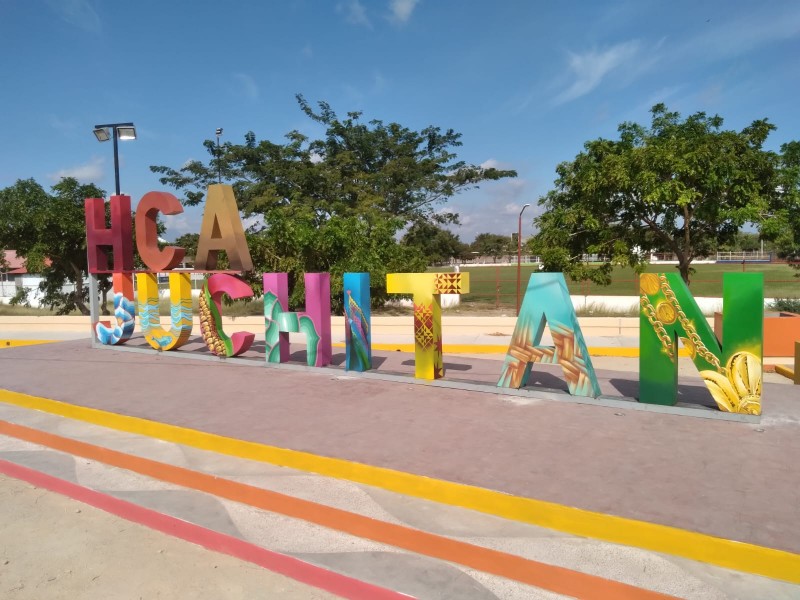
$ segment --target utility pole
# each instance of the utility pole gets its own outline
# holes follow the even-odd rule
[[[519,317],[520,303],[521,270],[521,247],[522,225],[522,216],[525,209],[531,205],[529,204],[525,204],[520,211],[519,216],[518,223],[517,246],[517,278],[516,285],[517,283],[516,296],[516,313]]]
[[[222,184],[221,183],[221,162],[220,141],[220,137],[223,133],[223,128],[217,128],[216,131],[217,160],[218,179],[218,183]]]

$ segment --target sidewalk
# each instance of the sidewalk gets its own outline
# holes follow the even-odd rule
[[[420,598],[464,600],[552,600],[566,597],[551,591],[555,588],[579,598],[653,598],[646,590],[692,599],[747,598],[790,599],[799,591],[797,586],[685,559],[581,537],[347,481],[215,453],[0,403],[0,420],[26,426],[35,443],[25,442],[4,426],[7,437],[0,436],[0,471],[5,460],[87,490],[98,490],[110,500],[134,504],[228,538],[227,545],[242,542],[299,559],[335,573]],[[11,582],[9,598],[96,598],[115,585],[149,598],[148,590],[170,591],[170,597],[212,597],[232,600],[247,597],[328,597],[276,576],[264,577],[234,561],[150,532],[77,503],[70,505],[37,490],[38,503],[28,506],[24,520],[0,518],[0,559],[11,560],[5,580]],[[28,549],[28,541],[61,557],[42,567]],[[36,529],[43,519],[50,519],[51,502],[64,511],[53,526]],[[185,473],[180,486],[171,483],[169,470],[176,467]],[[124,571],[119,571],[117,558],[129,544],[136,545],[127,552]],[[372,591],[344,596],[375,600],[378,596]],[[206,473],[212,477],[214,493],[201,482]],[[233,487],[245,483],[247,496],[237,496]],[[456,545],[442,553],[437,547],[450,540]],[[254,596],[246,591],[259,583],[265,587]],[[60,449],[48,446],[53,440],[66,446]],[[81,569],[71,568],[71,561],[80,561]],[[590,586],[587,594],[579,591],[582,584]],[[82,547],[88,535],[93,537],[87,548]],[[0,495],[6,488],[0,474]]]
[[[326,600],[338,597],[289,578],[224,555],[219,554],[120,518],[57,494],[39,489],[21,481],[0,476],[0,501],[3,511],[0,527],[3,533],[0,551],[0,593],[8,600],[42,600],[52,598],[86,599],[107,598],[191,598],[197,600],[218,600],[222,598],[257,598],[266,596],[290,600]]]
[[[130,352],[90,348],[88,339],[8,349],[0,353],[5,388],[40,399],[0,391],[0,419],[150,457],[162,463],[183,465],[240,480],[255,484],[266,476],[294,485],[277,489],[360,513],[365,491],[384,511],[405,524],[490,547],[671,594],[720,598],[699,583],[738,581],[758,593],[729,593],[743,597],[790,597],[796,589],[764,580],[677,557],[704,551],[708,562],[733,560],[741,571],[782,564],[800,566],[800,477],[795,461],[800,452],[800,394],[790,385],[765,383],[764,414],[760,424],[727,422],[540,399],[563,396],[560,372],[535,367],[535,385],[556,389],[538,399],[419,384],[413,380],[413,354],[376,352],[376,364],[390,379],[364,377],[335,368],[268,368],[258,347],[241,361],[195,360],[150,351]],[[362,579],[366,572],[382,572],[386,577],[372,582],[393,588],[398,572],[435,572],[429,563],[375,563],[382,550],[366,545],[361,560],[353,562],[352,546],[320,533],[289,528],[275,540],[312,540],[340,549],[329,560],[316,551],[278,544],[278,549],[313,556],[318,563]],[[446,355],[447,378],[494,384],[500,364],[496,359]],[[503,577],[479,575],[469,568],[437,580],[471,585],[480,580],[483,591],[434,597],[504,598]],[[634,390],[636,374],[600,369],[604,391],[625,395]],[[105,468],[80,466],[76,477],[81,484],[99,481],[100,490],[130,489],[132,484],[96,476]],[[652,557],[650,542],[673,557],[640,579],[641,565]],[[28,465],[63,475],[70,462],[37,459]],[[573,549],[586,541],[578,535],[595,538],[586,560],[576,561]],[[25,463],[24,449],[9,437],[5,448]],[[682,377],[682,393],[689,395],[702,382]],[[438,528],[466,508],[457,529]],[[157,511],[194,503],[165,504],[155,496],[136,496],[154,499]],[[685,541],[666,543],[664,524]],[[627,565],[621,575],[602,556]],[[283,477],[287,467],[301,470],[292,481]],[[202,354],[201,344],[194,339],[186,350]],[[503,524],[489,527],[481,520],[501,517]],[[516,598],[553,597],[532,595],[529,587]],[[156,481],[142,489],[165,489]],[[143,347],[143,340],[136,337],[128,344]],[[498,570],[512,560],[497,559]],[[203,451],[214,450],[215,456],[202,458]]]
[[[0,355],[4,372],[15,374],[3,386],[14,391],[235,438],[429,476],[636,519],[641,519],[792,551],[800,552],[800,504],[795,500],[800,478],[795,459],[800,453],[800,393],[790,385],[764,384],[764,415],[760,424],[720,422],[631,410],[626,412],[604,407],[530,399],[436,387],[370,379],[336,369],[287,370],[198,361],[150,353],[143,354],[91,349],[85,340],[5,350]],[[494,384],[499,364],[494,360],[446,357],[447,376]],[[390,352],[376,357],[378,368],[390,373],[412,374],[413,356]],[[604,391],[635,392],[635,379],[622,372],[600,371]],[[536,368],[534,383],[558,390],[565,387],[559,375]],[[686,396],[702,390],[700,380],[683,381]],[[263,354],[254,350],[252,360],[263,361]],[[585,489],[598,490],[588,498]]]

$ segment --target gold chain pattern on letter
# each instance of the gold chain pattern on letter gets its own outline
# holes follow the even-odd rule
[[[695,328],[683,311],[678,301],[665,276],[661,275],[659,278],[661,287],[667,299],[674,308],[677,313],[677,317],[688,336],[689,340],[693,346],[697,355],[704,359],[708,363],[714,366],[718,373],[725,374],[726,368],[722,367],[717,356],[706,347],[697,333]]]

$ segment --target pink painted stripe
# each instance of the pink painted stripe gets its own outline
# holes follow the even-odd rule
[[[0,473],[68,497],[128,520],[220,553],[226,554],[257,565],[300,582],[335,594],[343,598],[357,600],[408,600],[411,596],[376,586],[308,563],[293,557],[271,551],[245,541],[187,522],[40,472],[0,459]]]

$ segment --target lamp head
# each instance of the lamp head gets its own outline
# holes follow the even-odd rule
[[[95,127],[93,132],[99,142],[104,142],[110,140],[110,135],[108,127]]]
[[[126,125],[124,126],[120,126],[116,128],[118,139],[123,140],[135,140],[137,137],[135,127],[132,125]]]

